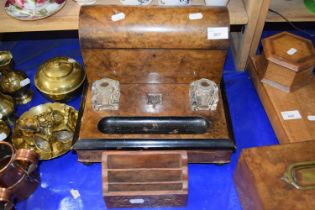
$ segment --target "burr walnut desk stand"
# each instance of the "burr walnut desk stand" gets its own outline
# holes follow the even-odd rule
[[[197,7],[138,7],[104,6],[83,6],[80,11],[79,34],[82,54],[84,61],[88,82],[83,103],[81,107],[78,139],[74,146],[80,162],[101,162],[102,152],[116,150],[182,150],[187,151],[189,163],[225,163],[230,161],[230,157],[235,147],[230,128],[229,115],[223,87],[221,83],[223,67],[229,45],[229,16],[226,8]]]

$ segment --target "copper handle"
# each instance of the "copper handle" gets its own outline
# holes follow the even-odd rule
[[[15,159],[13,163],[13,164],[16,169],[21,171],[23,175],[20,177],[18,181],[11,185],[8,189],[13,190],[17,187],[24,182],[25,178],[32,182],[40,182],[36,179],[35,179],[31,176],[32,172],[34,172],[36,170],[38,161],[39,159],[39,155],[35,152],[31,150],[27,149],[20,149],[16,151],[15,155]]]
[[[35,151],[27,149],[20,149],[16,151],[16,155],[15,159],[16,163],[15,164],[17,165],[29,174],[33,172],[37,167],[38,159],[39,161],[39,156]]]
[[[37,167],[39,157],[37,153],[31,150],[25,149],[15,150],[12,145],[6,142],[0,142],[0,158],[4,161],[0,170],[0,180],[1,186],[6,188],[10,190],[16,200],[22,200],[28,197],[36,188],[39,182],[38,178]]]
[[[307,161],[305,162],[300,162],[289,165],[284,174],[282,178],[283,180],[297,189],[302,190],[310,190],[315,189],[315,161]]]
[[[6,188],[0,188],[0,205],[1,209],[8,210],[12,210],[14,206],[13,202],[12,201],[12,194],[11,190],[10,190]]]
[[[35,152],[33,150],[25,149],[20,149],[16,151],[14,165],[15,166],[17,170],[21,170],[23,174],[23,176],[15,183],[9,187],[9,189],[13,189],[22,183],[26,176],[31,182],[35,182],[39,183],[39,181],[31,176],[32,172],[34,172],[37,168],[37,164],[39,159],[39,155]]]
[[[33,172],[37,167],[37,164],[39,159],[39,155],[35,152],[31,150],[27,149],[20,149],[16,151],[15,150],[11,144],[7,142],[0,142],[1,150],[1,158],[0,162],[6,159],[10,159],[8,163],[0,169],[0,174],[1,172],[2,176],[7,173],[14,173],[10,175],[13,176],[15,175],[12,175],[17,173],[13,171],[13,167],[14,168],[21,171],[25,173],[23,174],[29,174]]]

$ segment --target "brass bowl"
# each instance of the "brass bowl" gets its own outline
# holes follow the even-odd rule
[[[48,60],[40,66],[35,76],[35,85],[39,91],[43,94],[48,98],[54,101],[67,101],[73,98],[80,90],[85,80],[86,75],[80,64],[71,58],[65,57],[57,57]]]
[[[41,160],[48,160],[62,155],[71,149],[73,142],[74,133],[78,115],[77,111],[73,107],[60,103],[47,103],[32,108],[28,111],[22,114],[20,118],[17,121],[13,133],[12,142],[16,149],[24,148],[33,150],[39,154]]]

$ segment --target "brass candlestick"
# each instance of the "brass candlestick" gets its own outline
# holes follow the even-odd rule
[[[13,58],[12,54],[8,51],[0,51],[0,91],[6,94],[8,94],[14,97],[17,104],[25,104],[31,101],[31,100],[33,96],[33,92],[29,89],[30,85],[30,80],[24,72],[16,70],[12,70],[13,68]]]
[[[6,122],[5,122],[2,120],[0,120],[0,141],[8,141],[10,133],[10,129]]]
[[[13,57],[11,53],[8,51],[0,51],[0,75],[1,73],[0,77],[2,74],[2,72],[12,70],[13,61]]]
[[[4,94],[0,92],[0,119],[5,120],[11,125],[13,125],[15,122],[15,117],[14,113],[15,109],[15,102],[13,98],[11,96],[7,95]]]
[[[33,96],[33,92],[30,89],[30,80],[24,72],[16,70],[12,71],[8,71],[4,70],[0,82],[0,91],[1,91],[14,97],[16,101],[17,104],[25,104],[31,101]]]

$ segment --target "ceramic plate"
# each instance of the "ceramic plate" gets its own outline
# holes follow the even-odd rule
[[[124,5],[146,5],[150,4],[152,0],[120,0],[120,2]]]
[[[5,6],[5,10],[8,15],[17,19],[22,20],[36,20],[45,18],[54,14],[60,10],[65,4],[66,0],[7,0]]]

